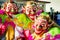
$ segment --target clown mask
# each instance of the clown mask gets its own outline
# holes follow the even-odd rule
[[[48,26],[47,27],[48,24],[46,20],[42,19],[37,19],[35,23],[35,33],[38,34],[43,34],[46,30]]]
[[[16,5],[12,3],[8,3],[6,8],[6,12],[17,12],[17,6]]]
[[[7,3],[7,7],[6,5],[5,10],[6,13],[9,17],[12,16],[12,15],[17,13],[18,11],[17,10],[17,6],[13,3]]]
[[[36,19],[35,18],[35,14],[33,10],[33,7],[31,5],[27,5],[26,8],[26,13],[28,17],[32,20]]]

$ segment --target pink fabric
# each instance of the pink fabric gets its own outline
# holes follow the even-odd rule
[[[4,14],[4,11],[2,10],[0,10],[0,14]]]
[[[6,26],[11,25],[14,29],[16,25],[15,24],[13,21],[7,22],[9,21],[5,21],[4,24]]]
[[[28,40],[31,34],[29,30],[24,30],[25,40]]]
[[[39,10],[36,12],[37,16],[39,16],[43,11],[44,10]]]
[[[60,40],[60,34],[59,34],[55,36],[53,40]]]
[[[30,35],[28,40],[34,40],[32,36]]]
[[[6,26],[1,23],[0,24],[0,33],[1,37],[5,32],[6,30]]]
[[[17,40],[19,38],[24,38],[25,37],[24,34],[23,28],[16,25],[15,30],[15,40]]]
[[[12,21],[8,23],[12,26],[13,26],[14,29],[16,25],[15,24],[15,23]]]
[[[29,30],[25,30],[24,33],[27,38],[29,37],[30,33],[30,31]]]

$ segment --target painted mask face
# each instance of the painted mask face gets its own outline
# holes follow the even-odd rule
[[[10,17],[12,17],[13,14],[17,14],[15,13],[19,11],[17,11],[17,6],[13,3],[7,3],[7,5],[5,9],[6,14]]]
[[[36,19],[35,18],[35,13],[33,11],[32,7],[27,7],[26,12],[27,16],[32,20]]]
[[[48,25],[47,21],[43,19],[39,19],[35,22],[38,23],[34,26],[37,26],[35,28],[35,32],[39,34],[40,33],[41,33],[47,29],[47,25]]]
[[[8,3],[6,8],[6,12],[17,12],[17,8],[15,4],[11,3]]]

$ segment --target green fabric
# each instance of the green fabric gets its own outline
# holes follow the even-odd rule
[[[49,32],[52,36],[54,36],[58,34],[60,34],[60,28],[56,27],[54,27],[50,29]]]
[[[7,17],[7,15],[0,15],[0,18],[2,18],[2,23],[4,23],[4,22]]]
[[[48,16],[50,15],[46,12],[42,12],[44,13],[42,13],[40,14],[44,16]]]
[[[26,15],[22,13],[23,14],[17,14],[16,17],[20,23],[21,21],[24,25],[23,28],[26,29],[28,24],[28,23],[32,22]]]

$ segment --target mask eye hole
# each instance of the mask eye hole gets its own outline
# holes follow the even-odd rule
[[[46,22],[45,22],[40,25],[45,26]]]
[[[36,26],[38,26],[37,24]]]
[[[42,28],[44,26],[41,25],[38,27]]]

